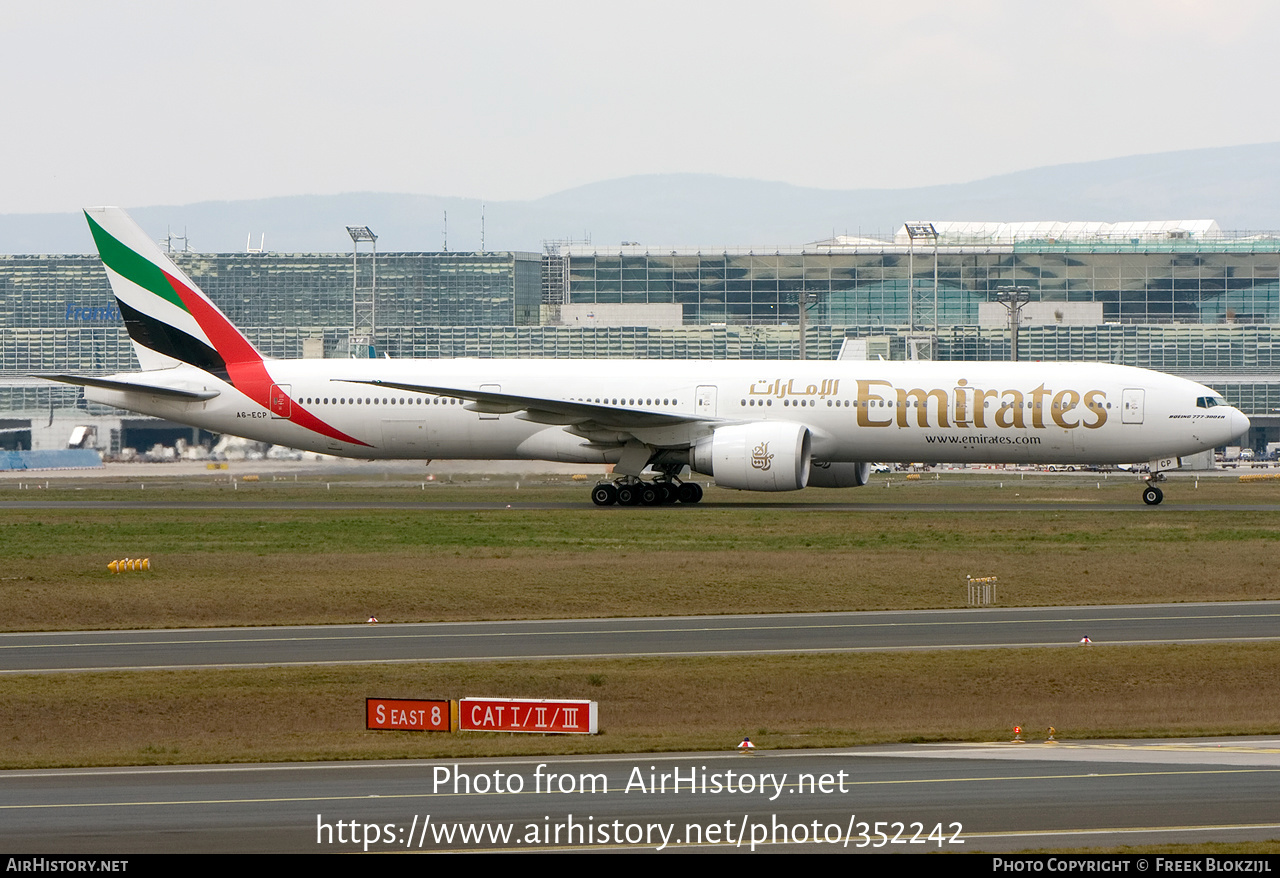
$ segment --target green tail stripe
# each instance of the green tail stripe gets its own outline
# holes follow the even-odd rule
[[[187,312],[187,309],[174,289],[162,269],[130,249],[108,233],[86,212],[86,218],[102,261],[112,270],[138,285],[150,291]]]

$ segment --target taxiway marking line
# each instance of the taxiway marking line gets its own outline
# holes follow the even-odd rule
[[[927,622],[747,625],[653,628],[612,628],[555,631],[449,632],[394,633],[342,636],[297,636],[212,639],[127,640],[117,641],[31,644],[0,642],[0,650],[19,649],[49,649],[187,645],[320,642],[356,642],[369,640],[456,639],[526,637],[614,635],[629,634],[676,634],[721,632],[889,629],[928,627],[950,628],[986,625],[1097,624],[1112,622],[1142,623],[1168,621],[1192,621],[1250,618],[1267,619],[1280,617],[1280,613],[1191,615],[1119,617],[982,620]],[[7,636],[65,636],[60,632],[14,632]],[[100,635],[105,632],[78,632],[82,635]],[[468,623],[421,623],[466,625]]]

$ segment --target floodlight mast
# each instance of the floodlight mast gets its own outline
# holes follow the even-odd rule
[[[935,345],[938,333],[938,276],[939,272],[938,247],[939,236],[935,226],[930,222],[908,222],[903,225],[909,240],[908,297],[908,359],[918,359],[918,340],[914,335],[917,325],[917,300],[914,267],[914,248],[917,240],[932,242],[933,267],[932,326],[929,342],[930,348]]]
[[[349,340],[349,357],[354,358],[366,358],[374,356],[376,284],[376,236],[368,226],[347,226],[346,229],[353,242],[353,322]],[[371,246],[371,262],[368,286],[361,286],[359,267],[359,244],[368,242]]]

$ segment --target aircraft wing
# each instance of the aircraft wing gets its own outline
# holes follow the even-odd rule
[[[31,376],[62,383],[86,387],[93,387],[126,392],[143,393],[186,401],[198,401],[211,399],[219,395],[219,390],[187,390],[133,381],[60,374],[42,374]]]
[[[661,412],[573,400],[552,399],[486,391],[378,380],[340,379],[349,383],[363,384],[468,400],[474,403],[466,408],[489,414],[517,413],[521,419],[551,425],[577,426],[589,429],[594,427],[625,432],[676,427],[683,425],[705,423],[713,419],[693,415]]]

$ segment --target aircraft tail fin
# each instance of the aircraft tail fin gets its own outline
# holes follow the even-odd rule
[[[85,215],[138,358],[143,370],[169,368],[186,363],[235,384],[236,373],[257,375],[262,369],[262,356],[204,293],[179,269],[123,210],[115,207],[86,208]]]

